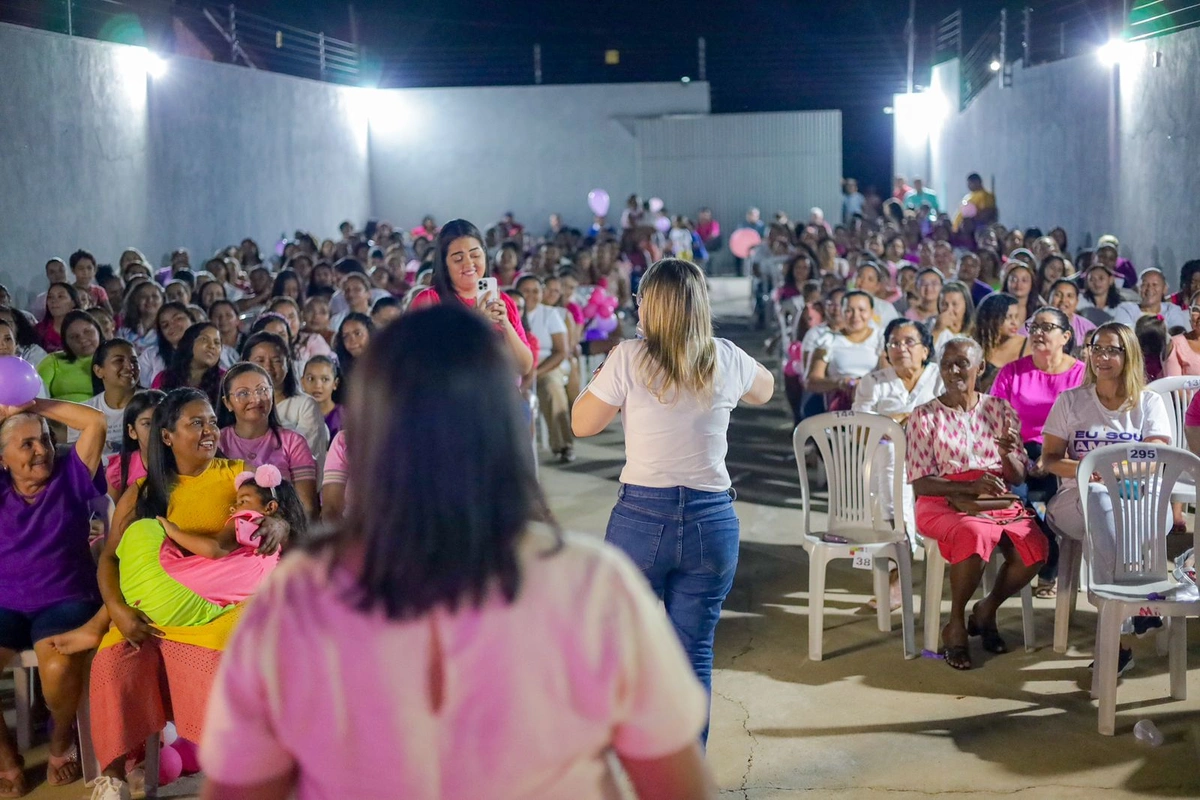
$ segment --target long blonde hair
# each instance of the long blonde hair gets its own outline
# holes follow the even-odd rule
[[[1128,409],[1136,407],[1145,388],[1145,370],[1144,361],[1139,343],[1132,329],[1125,324],[1113,321],[1102,324],[1089,334],[1089,346],[1093,346],[1101,333],[1111,333],[1117,336],[1124,350],[1122,373],[1118,379],[1124,399],[1120,410]],[[1083,386],[1096,385],[1097,377],[1092,364],[1093,355],[1089,352],[1086,364]]]
[[[638,363],[638,369],[646,385],[660,402],[673,403],[685,392],[701,399],[711,399],[716,370],[716,350],[713,334],[710,302],[703,273],[694,263],[678,259],[669,258],[658,261],[645,272],[639,286],[638,295],[645,346]]]

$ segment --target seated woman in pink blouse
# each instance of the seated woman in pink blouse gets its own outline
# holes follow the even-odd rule
[[[1200,292],[1191,297],[1188,309],[1190,316],[1191,328],[1188,332],[1179,334],[1171,338],[1170,355],[1164,360],[1165,376],[1200,375]]]
[[[906,470],[916,498],[916,527],[923,536],[937,541],[942,556],[949,562],[952,602],[950,619],[941,632],[946,663],[957,670],[971,669],[968,636],[981,636],[984,650],[997,654],[1008,650],[996,627],[996,613],[1000,605],[1032,580],[1047,557],[1047,540],[1032,517],[1009,488],[1025,481],[1027,462],[1020,435],[1020,421],[1007,401],[977,393],[976,382],[983,365],[982,348],[970,338],[956,337],[945,345],[940,364],[945,392],[933,401],[917,408],[907,422]],[[1006,559],[991,593],[973,607],[969,620],[965,618],[966,605],[981,582],[983,570],[997,547]]]
[[[352,504],[346,518],[317,550],[290,554],[247,607],[226,651],[210,699],[201,747],[208,800],[309,798],[378,797],[429,798],[565,798],[595,800],[619,795],[608,752],[617,755],[639,798],[699,800],[717,795],[697,742],[705,721],[705,696],[655,596],[627,556],[593,537],[563,533],[553,521],[537,481],[528,430],[505,342],[483,316],[451,303],[403,316],[380,332],[356,370],[347,411],[355,492],[376,502]]]
[[[220,450],[227,458],[244,460],[249,470],[268,463],[278,468],[283,478],[292,484],[308,516],[315,517],[317,508],[316,461],[306,439],[297,432],[282,427],[275,415],[273,386],[270,378],[262,368],[249,362],[238,362],[226,373],[221,390],[222,407],[221,412]]]

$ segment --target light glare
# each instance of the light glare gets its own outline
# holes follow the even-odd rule
[[[989,67],[992,72],[998,72],[1001,70],[1002,66],[1001,62],[997,59],[994,59],[990,62]]]
[[[145,64],[147,75],[154,79],[158,79],[164,77],[169,70],[169,62],[164,58],[151,52],[147,51],[145,59]]]
[[[1110,40],[1098,48],[1097,55],[1102,64],[1108,66],[1112,66],[1118,64],[1128,49],[1128,43],[1118,37]]]

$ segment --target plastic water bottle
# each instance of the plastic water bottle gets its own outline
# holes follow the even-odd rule
[[[1152,721],[1148,719],[1142,719],[1134,725],[1134,735],[1137,740],[1145,743],[1153,747],[1157,747],[1163,743],[1164,739],[1162,734]]]

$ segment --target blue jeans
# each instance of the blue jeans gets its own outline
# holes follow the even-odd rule
[[[732,505],[733,492],[704,492],[683,487],[653,488],[622,484],[607,527],[606,541],[622,549],[646,576],[658,597],[663,600],[669,617],[698,678],[710,695],[714,636],[723,601],[730,590],[738,562],[739,522]],[[701,734],[701,744],[707,741],[708,725]]]

